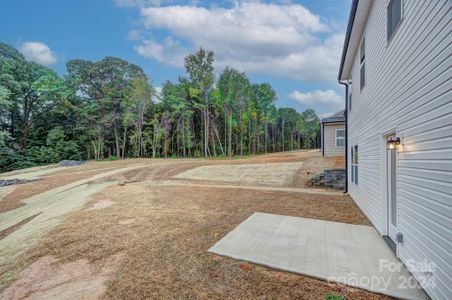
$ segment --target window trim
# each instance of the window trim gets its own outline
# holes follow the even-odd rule
[[[345,128],[338,128],[336,129],[335,130],[335,147],[337,148],[341,148],[345,147]],[[344,146],[340,146],[337,144],[338,140],[338,134],[337,136],[338,131],[344,131],[344,135],[341,137],[339,137],[339,139],[344,140]]]
[[[366,78],[365,80],[366,74],[365,70],[366,54],[366,49],[365,36],[363,36],[359,49],[360,49],[359,53],[360,61],[360,66],[359,70],[360,74],[359,79],[360,77],[360,91],[362,91],[366,85]],[[363,76],[361,74],[363,68],[364,70],[364,84],[362,84],[363,80],[362,79]],[[364,52],[364,55],[362,55],[362,52]]]
[[[358,179],[359,177],[359,149],[357,144],[351,146],[351,158],[350,162],[351,170],[351,181],[356,185],[358,185],[359,181]],[[356,153],[358,153],[358,157],[356,157]]]
[[[404,19],[404,0],[400,0],[401,2],[401,15],[400,20],[389,38],[387,36],[387,43],[386,48],[390,44],[393,38],[396,34]],[[386,11],[388,15],[388,11],[389,5],[393,0],[389,0],[387,1],[386,10]],[[386,17],[386,24],[388,27],[388,16],[387,14]]]

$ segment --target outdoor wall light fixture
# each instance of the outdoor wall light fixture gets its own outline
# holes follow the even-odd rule
[[[387,143],[388,149],[392,150],[397,148],[401,143],[401,141],[399,137],[396,137],[398,138],[388,140]]]

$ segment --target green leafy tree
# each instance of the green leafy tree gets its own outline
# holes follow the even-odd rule
[[[65,159],[93,159],[139,157],[185,157],[252,154],[306,148],[319,147],[319,120],[312,108],[300,113],[291,108],[276,107],[277,94],[269,83],[252,83],[244,72],[228,67],[223,70],[215,83],[213,52],[202,48],[185,58],[186,77],[181,76],[177,82],[164,81],[161,92],[158,96],[141,68],[120,58],[108,57],[96,62],[77,59],[67,62],[67,75],[63,78],[44,66],[28,61],[13,47],[0,43],[0,171],[8,170],[55,162]]]
[[[314,148],[319,147],[318,139],[320,132],[320,121],[318,117],[313,109],[307,109],[300,115],[303,121],[301,129],[302,134],[304,138],[304,148]]]
[[[151,85],[143,78],[136,78],[132,84],[132,90],[130,98],[125,98],[127,99],[121,103],[124,105],[124,131],[122,157],[124,158],[126,150],[127,133],[127,129],[129,125],[129,122],[132,122],[135,129],[134,140],[134,149],[136,157],[143,157],[144,155],[145,149],[143,141],[143,127],[146,123],[145,116],[152,108],[152,98],[155,92]]]
[[[227,67],[220,75],[218,82],[219,97],[223,103],[225,118],[225,123],[227,127],[227,153],[230,157],[232,154],[232,133],[234,121],[233,118],[235,113],[237,116],[240,129],[241,130],[241,123],[243,110],[246,102],[249,96],[250,83],[245,74],[240,72],[233,68]],[[242,136],[240,136],[241,142],[242,140]],[[240,135],[242,135],[241,131]]]
[[[214,82],[214,69],[213,65],[214,61],[214,52],[201,48],[196,52],[185,57],[185,68],[190,82],[189,93],[190,97],[196,100],[195,108],[199,109],[201,113],[202,119],[203,143],[204,156],[210,156],[209,147],[209,95],[212,90]]]

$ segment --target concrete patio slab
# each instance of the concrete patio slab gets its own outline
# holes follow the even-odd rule
[[[334,282],[342,283],[351,286],[403,299],[428,299],[425,293],[404,266],[399,261],[374,228],[370,226],[358,225],[262,213],[255,213],[246,220],[208,250],[209,252],[270,267]]]

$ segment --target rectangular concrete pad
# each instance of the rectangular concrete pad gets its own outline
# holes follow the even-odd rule
[[[263,265],[278,269],[309,276],[333,282],[337,282],[371,291],[405,299],[428,299],[423,290],[417,287],[401,288],[404,282],[399,280],[401,276],[410,282],[416,282],[404,266],[399,271],[389,272],[388,268],[380,268],[380,260],[385,260],[389,263],[397,263],[398,260],[375,229],[370,226],[358,225],[262,213],[255,213],[229,233],[212,247],[208,251],[216,254]]]

